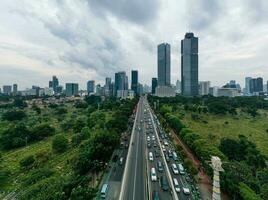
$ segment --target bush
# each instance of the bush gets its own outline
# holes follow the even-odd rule
[[[49,136],[51,136],[55,134],[55,128],[51,126],[48,124],[40,124],[36,126],[32,129],[31,133],[33,141],[34,140],[41,140]]]
[[[68,140],[62,135],[56,135],[53,140],[52,143],[52,147],[53,151],[55,151],[57,153],[62,153],[67,150],[68,146]]]
[[[240,183],[239,186],[239,191],[241,196],[243,200],[262,200],[254,191],[245,184],[244,183]]]
[[[22,184],[25,186],[33,185],[34,184],[41,180],[42,180],[49,177],[54,174],[54,171],[50,170],[52,169],[44,168],[39,168],[41,169],[37,169],[32,171],[22,180]]]
[[[20,165],[22,169],[24,169],[28,170],[34,167],[35,159],[36,158],[32,155],[28,156],[24,158],[20,161]]]
[[[89,200],[94,199],[95,195],[96,197],[97,190],[93,188],[81,187],[79,184],[79,186],[73,189],[70,197],[70,200],[82,200],[86,199]]]

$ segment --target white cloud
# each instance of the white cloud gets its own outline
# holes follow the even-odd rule
[[[156,56],[156,48],[158,43],[167,42],[171,44],[172,56],[172,82],[180,78],[180,42],[186,31],[193,31],[199,38],[199,68],[201,80],[211,80],[213,84],[221,85],[233,78],[243,84],[244,76],[261,76],[268,80],[267,62],[268,38],[268,3],[264,0],[228,0],[224,1],[206,0],[195,1],[179,0],[121,0],[117,1],[79,0],[15,0],[2,2],[0,6],[0,70],[6,73],[1,73],[0,85],[12,82],[17,82],[23,87],[34,85],[45,86],[53,74],[59,76],[61,82],[79,82],[84,89],[88,79],[93,79],[103,83],[106,75],[114,78],[115,71],[124,70],[130,75],[130,69],[138,69],[141,82],[150,83],[152,77],[157,75]],[[12,70],[8,73],[11,66]],[[31,72],[33,76],[29,76]]]

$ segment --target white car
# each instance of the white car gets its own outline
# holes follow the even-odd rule
[[[164,140],[164,145],[167,146],[168,146],[168,144],[167,140]]]
[[[152,136],[152,140],[154,141],[155,140],[155,136],[153,134]]]
[[[151,181],[157,181],[157,177],[155,168],[151,168]]]
[[[150,136],[147,136],[147,141],[150,141]]]
[[[172,164],[171,166],[174,174],[177,175],[175,174],[179,174],[178,168],[177,168],[176,164]]]
[[[180,189],[178,181],[176,178],[173,178],[173,180],[175,191],[179,193],[180,191]]]
[[[190,189],[187,187],[183,187],[183,190],[184,194],[189,195],[190,193]]]
[[[162,145],[162,148],[165,153],[166,149],[164,145]]]
[[[149,160],[152,161],[154,160],[153,155],[153,153],[151,152],[149,152]]]

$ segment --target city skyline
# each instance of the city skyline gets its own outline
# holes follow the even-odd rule
[[[1,74],[0,85],[16,83],[22,88],[36,84],[42,87],[46,86],[46,80],[55,75],[63,82],[76,82],[83,86],[87,81],[93,79],[97,82],[104,83],[103,78],[118,71],[125,71],[129,75],[132,68],[137,69],[140,73],[139,82],[149,84],[152,78],[157,76],[157,61],[156,46],[164,41],[171,45],[171,82],[174,83],[180,76],[180,41],[189,30],[200,37],[200,80],[210,80],[213,85],[222,85],[228,80],[234,79],[244,85],[244,77],[248,76],[268,78],[266,57],[268,25],[265,23],[267,2],[261,1],[232,1],[219,2],[203,0],[194,4],[188,1],[155,1],[149,0],[145,2],[131,1],[127,3],[115,3],[111,6],[109,2],[82,1],[62,2],[47,1],[39,2],[32,1],[2,2],[0,15],[1,23],[0,38],[1,62],[0,66]],[[126,12],[130,7],[135,7],[139,12]],[[140,10],[142,4],[144,9]],[[241,15],[245,16],[242,20]]]

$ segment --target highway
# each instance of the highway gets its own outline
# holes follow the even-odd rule
[[[170,140],[168,135],[162,128],[156,116],[153,112],[148,103],[146,96],[142,96],[139,101],[132,130],[129,139],[128,151],[124,151],[120,156],[126,157],[125,165],[119,167],[122,168],[117,169],[118,173],[113,172],[110,179],[114,179],[118,182],[120,182],[117,187],[120,191],[113,190],[113,199],[110,194],[107,199],[134,200],[172,200],[170,199],[179,200],[199,199],[192,196],[193,187],[189,185],[190,180],[186,170],[179,170],[179,165],[183,165],[182,159],[178,156],[174,156],[175,150],[171,140]],[[152,176],[152,171],[153,167],[155,171],[155,176]],[[174,164],[177,169],[177,173],[174,169]],[[175,178],[177,182],[176,186],[174,182]],[[109,187],[115,187],[114,185]]]

